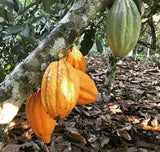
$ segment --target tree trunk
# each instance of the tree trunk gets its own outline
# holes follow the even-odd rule
[[[136,60],[138,53],[138,44],[134,47],[132,57],[135,61]]]
[[[148,22],[150,26],[151,30],[151,34],[152,38],[151,43],[151,50],[155,51],[156,49],[156,33],[153,21],[153,17],[151,17],[153,16],[149,17]]]
[[[107,88],[108,91],[111,91],[112,90],[114,86],[115,76],[116,67],[117,63],[117,59],[116,58],[113,54],[114,53],[110,53],[109,57],[107,70],[105,82],[104,84],[105,88]]]
[[[49,36],[23,61],[17,65],[10,75],[0,84],[0,142],[4,142],[7,135],[5,131],[7,124],[9,124],[18,112],[19,109],[25,100],[31,93],[35,91],[38,86],[40,86],[42,77],[45,69],[49,64],[51,62],[59,59],[65,55],[67,50],[71,47],[78,36],[82,33],[99,11],[103,12],[112,2],[112,0],[76,0],[70,10],[64,17],[51,32]],[[0,150],[2,146],[0,144]]]
[[[8,124],[4,124],[2,125],[1,123],[0,128],[0,151],[2,147],[3,147],[7,144],[8,136],[7,137],[8,131]]]

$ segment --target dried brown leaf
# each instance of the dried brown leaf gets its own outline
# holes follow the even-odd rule
[[[112,106],[110,106],[110,111],[114,114],[118,113],[122,113],[122,111],[119,106],[120,105],[116,104]]]
[[[101,147],[103,147],[109,143],[110,139],[111,138],[106,138],[102,140],[101,143]]]
[[[88,143],[87,142],[85,138],[81,135],[79,133],[75,128],[67,128],[67,130],[73,137],[74,138],[79,141],[83,143],[84,144]]]
[[[159,127],[160,125],[158,120],[158,116],[154,116],[156,117],[151,121],[151,125],[155,128],[155,127]]]
[[[137,145],[141,147],[149,148],[154,149],[155,145],[141,140],[137,140],[136,142],[136,146]]]
[[[82,109],[81,112],[85,115],[89,117],[91,116],[90,113],[85,110]]]
[[[117,135],[126,139],[127,140],[131,140],[132,139],[128,132],[127,132],[126,128],[121,128],[123,129],[118,129],[117,131]]]

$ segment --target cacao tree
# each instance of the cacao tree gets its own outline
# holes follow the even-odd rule
[[[85,29],[94,18],[97,12],[103,12],[109,4],[113,1],[109,0],[108,1],[104,0],[93,0],[87,1],[74,1],[74,3],[70,9],[62,19],[58,15],[59,21],[56,26],[52,29],[48,30],[48,36],[38,45],[39,41],[36,41],[36,35],[32,41],[35,40],[35,45],[30,47],[31,49],[35,48],[33,52],[29,51],[28,53],[28,57],[18,64],[16,67],[0,85],[0,134],[1,134],[0,138],[1,144],[0,142],[1,147],[4,146],[6,139],[7,126],[17,113],[19,109],[28,95],[32,93],[40,84],[42,76],[44,71],[51,61],[57,60],[63,57],[68,49],[68,48],[72,46],[76,39]],[[30,23],[26,22],[25,28],[20,26],[21,27],[15,27],[13,26],[9,28],[9,26],[13,20],[13,18],[7,19],[9,15],[3,17],[8,25],[6,30],[12,32],[13,38],[11,39],[15,39],[14,35],[20,37],[20,44],[22,43],[21,47],[25,41],[25,36],[34,34],[34,32],[28,30],[29,26],[35,26],[34,22],[30,25]],[[44,12],[35,12],[40,7],[47,8],[48,12],[48,7],[46,5],[45,1],[42,1],[42,6],[38,4],[41,1],[34,1],[28,5],[23,5],[23,9],[19,12],[25,15],[17,19],[23,19],[27,20],[27,18],[34,14],[35,17],[40,17],[47,14]],[[47,28],[44,23],[44,27],[38,24],[38,29]],[[11,8],[7,9],[5,7],[4,11],[7,12],[11,11]],[[4,1],[2,5],[8,5],[7,2],[9,1]],[[35,6],[31,9],[27,10],[29,6]],[[21,36],[16,34],[21,30]],[[6,28],[1,26],[1,29]],[[42,24],[44,20],[42,17]],[[10,42],[10,47],[12,46]],[[37,48],[34,47],[37,46]]]
[[[101,53],[109,49],[108,43],[106,37],[106,29],[105,25],[106,15],[114,2],[114,0],[81,0],[83,1],[75,0],[47,0],[49,1],[43,0],[5,0],[0,2],[0,73],[1,71],[0,79],[1,83],[0,88],[0,150],[7,141],[7,128],[9,124],[18,112],[23,103],[30,94],[35,91],[41,82],[43,74],[50,62],[58,60],[63,57],[71,46],[80,41],[80,49],[85,56],[96,43],[97,50]],[[141,33],[142,37],[138,40],[138,44],[149,47],[155,50],[159,45],[156,41],[155,27],[153,25],[153,16],[158,13],[160,9],[160,5],[158,0],[153,1],[143,1],[148,5],[148,9],[146,9],[143,18],[146,19],[143,23]],[[111,55],[109,64],[111,75],[107,74],[107,78],[110,77],[106,82],[107,87],[112,84],[110,88],[112,88],[114,83],[114,75],[117,59]],[[143,33],[148,25],[150,26],[151,43],[146,43],[146,38]],[[139,10],[144,11],[141,0],[134,0]]]

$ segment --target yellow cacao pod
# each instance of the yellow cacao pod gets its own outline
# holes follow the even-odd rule
[[[41,102],[41,93],[40,89],[39,89],[28,97],[26,101],[26,112],[28,120],[33,132],[39,137],[46,143],[49,143],[50,141],[51,136],[53,131],[54,131],[56,123],[56,119],[55,121],[51,116],[47,114]]]
[[[67,62],[65,62],[61,60],[53,62],[48,66],[48,67],[45,72],[42,81],[41,86],[42,94],[41,92],[42,101],[42,105],[43,103],[45,109],[52,118],[56,120],[60,120],[68,116],[69,114],[75,106],[76,105],[79,94],[80,88],[80,81],[79,77],[76,72],[74,68]]]

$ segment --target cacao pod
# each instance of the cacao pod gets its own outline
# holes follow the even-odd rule
[[[61,59],[61,60],[69,62],[73,67],[82,71],[85,72],[86,68],[86,62],[84,57],[81,52],[77,49],[76,48],[72,48],[68,50],[66,56]]]
[[[96,101],[98,95],[98,91],[96,87],[95,82],[91,79],[89,75],[79,70],[75,69],[77,73],[78,76],[79,74],[80,82],[80,90],[79,97],[77,101],[77,104],[83,104],[81,105],[88,104],[92,103]]]
[[[41,93],[40,89],[39,89],[28,97],[26,103],[26,112],[29,123],[34,133],[44,141],[45,143],[49,143],[50,141],[51,135],[55,128],[56,122],[57,121],[51,118],[53,117],[49,117],[51,116],[47,114],[41,102]]]
[[[115,55],[122,58],[123,57],[127,55],[134,47],[136,44],[140,33],[141,25],[141,17],[136,5],[135,4],[133,0],[116,0],[113,4],[109,11],[107,15],[106,24],[106,29],[108,42],[111,49],[114,54]]]
[[[74,68],[67,62],[65,62],[61,60],[53,62],[47,67],[47,68],[44,74],[41,85],[41,93],[42,105],[43,103],[45,109],[52,118],[56,120],[60,120],[64,118],[69,115],[69,114],[75,106],[76,105],[79,94],[80,88],[80,81],[79,77],[76,72]]]

